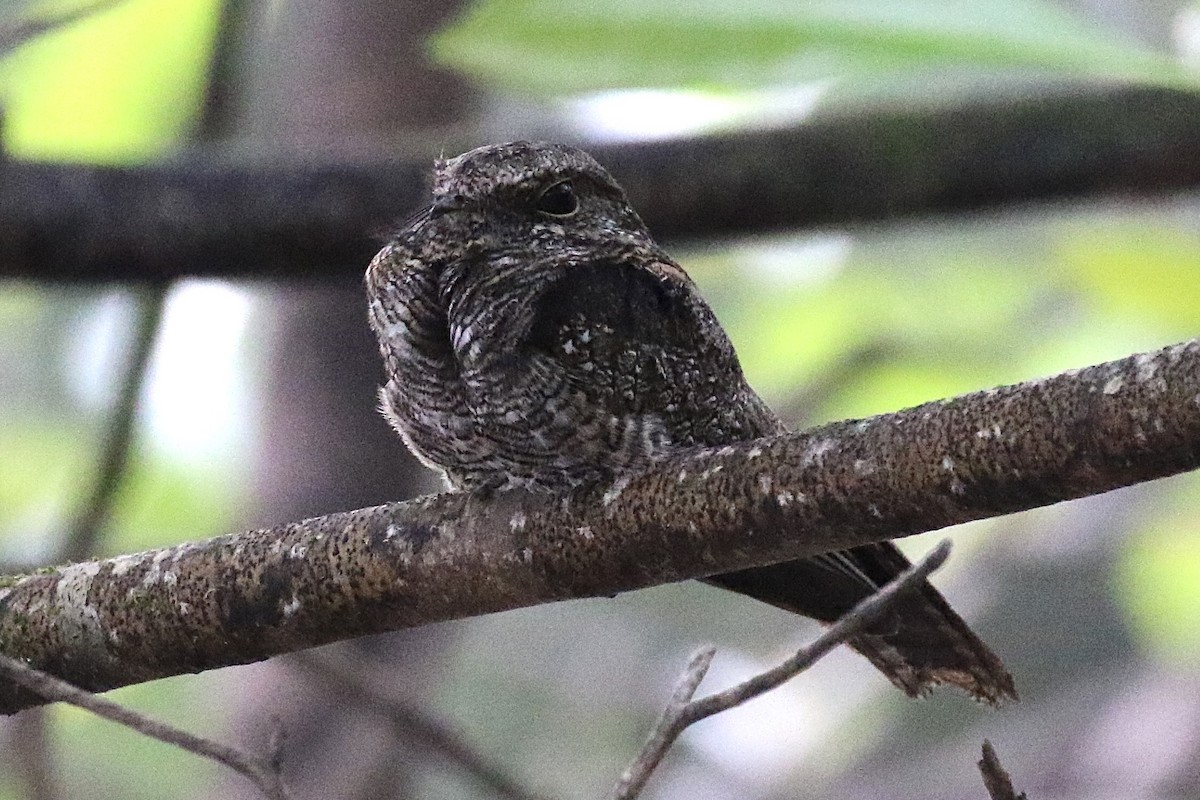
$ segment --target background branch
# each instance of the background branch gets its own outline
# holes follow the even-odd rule
[[[154,284],[136,289],[131,349],[122,372],[116,401],[111,411],[101,447],[93,486],[82,502],[57,557],[63,561],[78,561],[94,554],[98,544],[101,527],[111,514],[116,494],[125,475],[130,455],[139,400],[148,375],[150,361],[160,328],[169,290],[168,284]]]
[[[504,492],[485,497],[452,493],[364,509],[6,580],[0,591],[0,650],[92,691],[248,661],[346,638],[562,599],[597,596],[813,555],[1080,497],[1200,467],[1200,339],[1032,382],[962,396],[876,417],[835,423],[802,432],[678,456],[605,486],[588,487],[566,497]],[[0,711],[11,712],[38,701],[11,685],[0,684]]]
[[[0,654],[0,671],[8,680],[49,701],[61,701],[79,707],[150,737],[228,766],[251,780],[271,800],[289,800],[289,796],[279,777],[277,747],[273,741],[268,757],[264,759],[251,756],[241,751],[178,729],[80,689],[51,675],[31,668],[17,660]]]
[[[881,617],[899,597],[922,581],[943,564],[950,554],[950,542],[944,539],[935,549],[841,617],[815,640],[781,664],[731,688],[696,700],[691,699],[708,670],[715,652],[710,646],[696,653],[678,682],[671,699],[643,748],[622,775],[611,796],[615,800],[630,800],[639,796],[647,781],[669,749],[687,727],[703,719],[733,708],[776,688],[807,669],[819,659]]]
[[[299,654],[288,659],[287,664],[303,673],[341,701],[354,703],[365,711],[382,716],[390,722],[397,739],[435,752],[472,777],[496,795],[511,800],[540,800],[538,796],[510,777],[501,765],[492,763],[470,748],[461,736],[420,708],[384,693],[378,686],[386,679],[342,658],[333,663],[328,659],[310,654]]]
[[[1152,195],[1200,186],[1200,95],[1146,87],[1066,88],[1044,94],[991,98],[952,108],[894,107],[863,115],[824,117],[794,128],[645,143],[590,147],[625,187],[653,232],[661,238],[711,237],[815,224],[842,224],[942,211],[966,211],[1013,203],[1103,194]],[[426,201],[430,157],[423,154],[396,161],[397,143],[387,141],[360,162],[323,164],[239,162],[198,149],[156,166],[118,167],[0,161],[0,276],[66,281],[159,280],[186,275],[303,277],[358,276],[378,245],[366,233],[381,231]],[[447,153],[481,142],[445,143]]]

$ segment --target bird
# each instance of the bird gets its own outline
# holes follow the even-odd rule
[[[788,428],[747,383],[731,340],[687,273],[658,245],[616,181],[593,157],[578,148],[558,143],[518,141],[484,146],[435,162],[431,201],[401,225],[372,260],[365,274],[369,321],[379,343],[386,379],[380,390],[380,410],[419,460],[442,475],[451,492],[492,492],[518,488],[535,492],[563,492],[625,474],[691,448],[721,446],[784,433]],[[1012,677],[1000,661],[927,580],[849,643],[909,697],[923,696],[940,683],[953,686],[992,706],[1017,697]],[[705,581],[829,625],[908,567],[910,561],[889,541],[792,561],[712,576]]]

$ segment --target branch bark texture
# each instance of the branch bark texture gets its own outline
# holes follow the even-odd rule
[[[657,238],[673,239],[819,224],[836,224],[1093,194],[1148,195],[1200,186],[1200,98],[1199,94],[1141,87],[1066,87],[1045,94],[992,98],[955,107],[896,107],[817,120],[793,128],[589,148],[623,185]],[[378,247],[369,237],[427,201],[428,157],[398,160],[390,143],[375,157],[349,163],[256,162],[219,158],[200,150],[184,152],[171,162],[132,168],[0,161],[0,276],[64,281],[161,280],[184,276],[308,278],[359,275]],[[458,149],[481,143],[463,140]]]
[[[741,445],[684,454],[645,471],[563,497],[507,492],[485,496],[447,494],[318,517],[291,524],[105,560],[80,563],[0,582],[0,651],[92,691],[251,661],[340,639],[564,599],[597,596],[787,560],[1032,508],[1200,467],[1200,345],[1200,339],[1031,382],[976,393],[862,420],[849,420]],[[9,684],[0,683],[0,713],[10,713],[40,701]]]

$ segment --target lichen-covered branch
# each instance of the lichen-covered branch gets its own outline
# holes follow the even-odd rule
[[[133,555],[78,564],[0,582],[0,651],[92,691],[255,660],[340,639],[569,598],[591,597],[792,559],[1089,495],[1200,467],[1200,339],[1168,348],[1009,387],[989,390],[877,417],[835,423],[802,432],[678,456],[637,474],[561,497],[514,492],[424,497]],[[10,713],[39,700],[0,682],[0,712]]]

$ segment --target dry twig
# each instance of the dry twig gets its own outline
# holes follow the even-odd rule
[[[622,775],[611,795],[612,800],[630,800],[637,797],[668,750],[686,728],[694,723],[742,704],[773,689],[802,672],[837,646],[857,634],[887,611],[896,598],[922,581],[945,562],[951,550],[950,542],[944,539],[935,549],[875,593],[858,604],[811,643],[777,666],[728,689],[697,700],[691,700],[711,663],[715,650],[709,646],[695,653],[680,678],[669,702],[643,748]]]
[[[982,757],[978,764],[986,788],[992,800],[1027,800],[1027,795],[1023,793],[1016,793],[1009,776],[1000,763],[993,747],[989,741],[985,740],[982,746]]]

